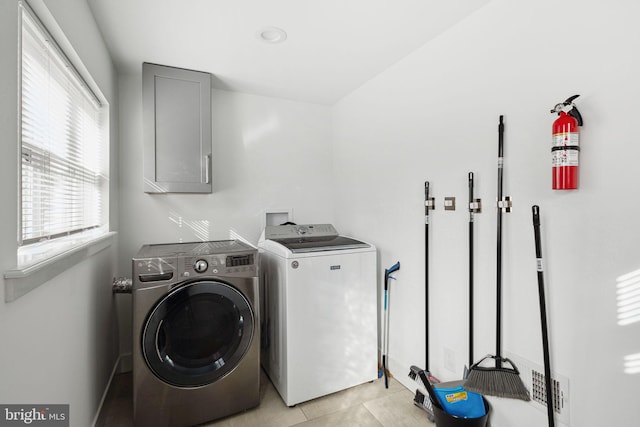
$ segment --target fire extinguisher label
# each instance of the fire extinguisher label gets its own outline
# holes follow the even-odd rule
[[[577,150],[556,150],[551,153],[551,163],[553,167],[572,166],[579,166],[578,153],[580,152]]]
[[[552,147],[576,146],[579,146],[579,133],[561,133],[559,134],[554,134],[552,138]]]
[[[552,167],[579,166],[579,133],[563,133],[553,135],[552,148]]]
[[[554,167],[575,166],[579,166],[579,151],[577,150],[567,149],[569,150],[557,150],[552,152],[552,166]]]

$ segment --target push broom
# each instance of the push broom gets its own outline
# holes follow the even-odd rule
[[[465,389],[481,394],[502,397],[518,399],[530,401],[529,393],[519,375],[519,371],[512,361],[501,356],[501,326],[502,272],[502,211],[510,212],[510,203],[508,198],[503,198],[502,190],[503,184],[503,164],[504,126],[502,114],[499,119],[498,134],[498,195],[497,218],[497,263],[496,286],[496,355],[487,355],[470,367],[468,377],[465,383]],[[480,366],[486,359],[494,359],[495,367]]]

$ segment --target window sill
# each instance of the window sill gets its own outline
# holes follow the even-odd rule
[[[50,280],[54,277],[84,260],[98,253],[112,245],[114,236],[118,233],[113,232],[109,232],[94,239],[40,262],[28,266],[7,271],[4,273],[5,285],[5,303],[12,302]]]

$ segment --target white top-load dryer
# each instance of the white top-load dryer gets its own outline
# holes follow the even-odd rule
[[[371,244],[340,235],[331,224],[266,226],[259,243],[261,269],[262,327],[262,365],[286,404],[290,406],[376,379],[378,371],[377,360],[377,265],[376,248]]]

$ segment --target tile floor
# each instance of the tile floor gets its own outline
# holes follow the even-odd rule
[[[261,378],[261,404],[256,408],[206,424],[207,427],[284,427],[291,426],[310,427],[314,426],[355,427],[384,426],[391,427],[434,426],[427,418],[426,413],[412,404],[414,392],[408,390],[394,379],[390,379],[389,388],[385,389],[383,380],[378,380],[291,407],[286,406],[264,372]],[[95,427],[132,427],[132,373],[126,373],[115,376]]]

